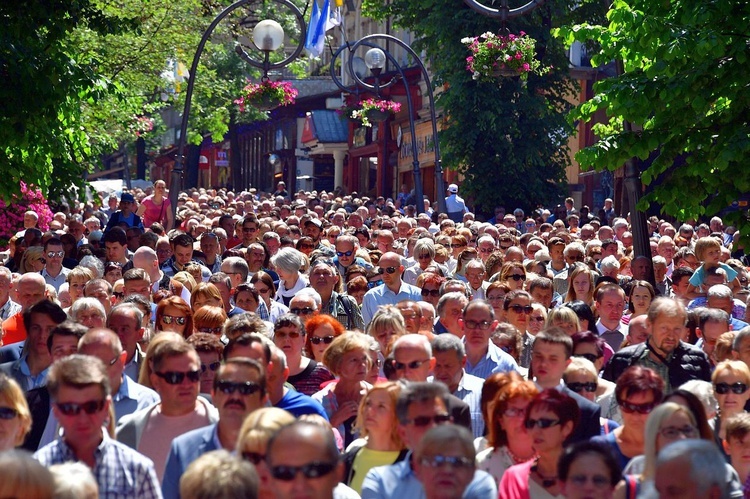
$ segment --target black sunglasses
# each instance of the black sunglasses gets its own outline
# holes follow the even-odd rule
[[[591,393],[595,392],[598,386],[597,383],[593,382],[582,383],[578,382],[573,382],[566,385],[569,389],[577,393],[580,393],[585,390],[587,392]]]
[[[103,409],[105,402],[104,400],[96,400],[80,403],[55,403],[58,409],[63,415],[70,416],[78,415],[82,411],[89,415],[99,412]]]
[[[517,274],[512,274],[514,275],[509,275],[508,278],[517,281],[524,281],[526,280],[526,276],[525,275]]]
[[[335,338],[334,336],[327,336],[323,337],[310,337],[310,342],[313,344],[318,345],[322,343],[324,343],[327,345],[331,344],[332,342]]]
[[[225,394],[231,394],[238,392],[242,395],[251,395],[259,391],[261,388],[258,383],[248,381],[246,382],[233,382],[225,380],[220,380],[215,383],[215,388]]]
[[[438,414],[434,416],[418,416],[410,420],[406,421],[407,424],[412,424],[417,427],[424,427],[428,425],[433,422],[438,425],[445,423],[450,422],[452,418],[450,414]]]
[[[424,297],[429,296],[437,297],[441,295],[439,290],[433,290],[422,289],[420,294]]]
[[[261,461],[265,460],[266,455],[262,454],[253,452],[242,452],[242,458],[253,463],[254,465],[258,465]]]
[[[393,274],[399,269],[396,267],[387,267],[385,268],[378,268],[377,272],[378,274],[382,274],[385,272],[387,272],[389,274]]]
[[[291,307],[290,312],[295,315],[307,315],[311,314],[316,311],[315,310],[315,309],[308,307],[304,307],[306,308],[292,308]],[[295,337],[297,336],[292,336]]]
[[[10,420],[14,418],[18,415],[18,411],[10,407],[0,407],[0,420]]]
[[[216,361],[209,364],[201,364],[201,372],[205,372],[210,369],[211,371],[215,371],[218,370],[221,365],[221,361]]]
[[[172,324],[173,321],[177,323],[179,325],[185,325],[186,321],[186,317],[179,317],[167,315],[163,315],[162,318],[163,322],[168,325]]]
[[[600,357],[595,354],[587,353],[582,353],[580,354],[575,354],[572,356],[579,357],[580,357],[590,361],[590,362],[595,363]]]
[[[537,427],[541,429],[546,429],[561,423],[562,422],[558,419],[541,418],[537,420],[529,418],[524,423],[525,428],[530,429]]]
[[[270,474],[276,479],[288,482],[294,480],[298,473],[301,472],[306,478],[311,479],[322,477],[331,473],[336,467],[338,463],[332,462],[312,462],[302,466],[288,466],[282,465],[270,467]]]
[[[412,369],[417,369],[423,365],[424,363],[430,361],[429,360],[418,361],[414,361],[407,363],[403,363],[393,360],[393,366],[396,371],[403,370],[407,368]]]
[[[723,383],[716,383],[714,387],[715,393],[723,395],[728,394],[730,390],[735,394],[742,394],[746,392],[748,387],[745,383],[738,382],[731,384],[726,383],[722,382]]]
[[[176,371],[158,372],[154,372],[157,376],[165,380],[168,384],[175,385],[181,384],[186,376],[190,382],[196,382],[200,381],[201,370],[193,370],[195,371],[180,372]]]
[[[508,306],[508,309],[512,310],[516,313],[524,313],[529,314],[533,311],[533,307],[531,305],[525,306],[524,306],[516,304]]]
[[[650,413],[654,408],[657,404],[653,403],[635,404],[623,401],[619,401],[618,403],[622,412],[631,414],[636,413],[644,415]]]

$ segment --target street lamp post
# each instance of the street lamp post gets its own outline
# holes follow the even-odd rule
[[[424,213],[424,207],[421,172],[417,144],[413,102],[408,87],[408,82],[400,65],[391,53],[377,45],[374,41],[383,40],[402,47],[420,67],[422,75],[427,87],[431,121],[433,133],[435,164],[435,174],[438,206],[441,213],[446,213],[445,200],[445,185],[443,177],[440,155],[437,125],[432,84],[424,63],[418,55],[409,45],[397,38],[386,34],[373,34],[364,37],[355,43],[342,45],[333,56],[331,62],[330,73],[335,84],[345,92],[352,93],[356,91],[357,87],[378,94],[380,89],[388,87],[394,84],[400,79],[406,88],[406,95],[411,141],[413,172],[417,204],[416,208],[418,213]],[[349,75],[355,83],[355,88],[345,86],[337,76],[335,64],[337,58],[347,49],[353,55],[359,47],[370,47],[365,54],[364,62],[374,77],[374,84],[370,84],[364,81],[360,71],[355,69],[355,57],[349,57],[346,65]],[[390,61],[397,70],[398,74],[387,82],[381,82],[380,77],[387,61]]]
[[[242,59],[251,65],[262,70],[264,80],[268,78],[268,71],[286,66],[294,60],[301,52],[304,46],[306,31],[306,25],[301,11],[289,0],[270,0],[284,6],[291,11],[300,30],[298,42],[296,47],[292,54],[278,62],[272,63],[269,55],[280,48],[285,38],[284,30],[278,22],[271,20],[260,21],[253,30],[253,43],[257,49],[263,52],[264,56],[262,61],[254,60],[239,43],[234,50]],[[192,96],[196,79],[198,64],[206,43],[219,23],[236,10],[257,2],[257,0],[240,0],[227,7],[215,18],[204,33],[199,43],[192,62],[188,78],[188,84],[182,116],[179,140],[175,165],[172,170],[169,196],[173,212],[176,218],[178,194],[182,187],[184,168],[184,150],[191,107]]]

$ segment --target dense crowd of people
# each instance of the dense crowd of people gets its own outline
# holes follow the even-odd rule
[[[418,214],[407,188],[395,200],[321,191],[289,193],[281,181],[274,193],[199,189],[179,194],[177,207],[171,206],[163,180],[150,188],[106,196],[101,201],[60,205],[48,229],[39,230],[37,213],[27,212],[0,271],[0,497],[206,498],[210,497],[337,498],[722,498],[750,496],[750,318],[747,262],[736,231],[714,216],[708,224],[648,220],[652,255],[635,256],[628,218],[618,216],[610,199],[593,213],[570,198],[552,210],[495,209],[488,221],[479,221],[450,184],[443,214],[427,202]]]

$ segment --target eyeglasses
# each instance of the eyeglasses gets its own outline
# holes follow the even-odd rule
[[[541,418],[537,420],[529,418],[523,423],[526,429],[532,429],[536,427],[542,429],[546,429],[557,425],[562,422],[558,419]]]
[[[186,377],[191,382],[196,382],[200,381],[201,370],[194,370],[192,371],[182,372],[176,371],[154,372],[157,376],[165,380],[169,384],[173,385],[177,385],[182,383]]]
[[[162,315],[162,320],[165,324],[169,325],[173,323],[171,322],[176,322],[176,324],[181,325],[185,325],[186,321],[186,317],[182,316],[181,316]]]
[[[640,404],[635,404],[624,401],[618,401],[618,403],[622,412],[630,414],[638,413],[643,415],[648,414],[653,410],[656,404],[652,402],[648,403]]]
[[[527,227],[534,227],[536,224],[532,222],[528,222],[524,225]]]
[[[17,412],[14,408],[8,407],[0,407],[0,420],[10,420],[14,418],[18,415],[18,410]]]
[[[525,306],[517,304],[513,304],[515,305],[511,305],[507,308],[518,314],[522,313],[529,314],[533,311],[533,307],[530,305]]]
[[[671,439],[675,439],[682,435],[689,439],[697,437],[699,433],[697,429],[692,426],[688,425],[681,428],[672,427],[668,427],[660,429],[659,432],[664,438]]]
[[[487,301],[500,301],[504,300],[505,296],[506,295],[494,295],[492,296],[487,296]]]
[[[258,453],[252,452],[242,452],[242,458],[253,463],[254,465],[258,465],[260,462],[265,460],[266,455]]]
[[[418,416],[412,419],[406,421],[406,424],[412,424],[417,427],[424,427],[428,425],[433,422],[438,425],[445,423],[450,422],[452,418],[451,418],[450,414],[438,414],[434,416]]]
[[[61,250],[62,251],[50,251],[46,254],[48,258],[63,258],[65,254],[65,252]]]
[[[223,328],[223,327],[219,327],[210,328],[208,327],[199,328],[198,331],[202,333],[214,334],[218,334],[222,332]]]
[[[301,466],[287,466],[283,465],[270,467],[270,474],[276,479],[283,481],[293,481],[300,471],[304,476],[306,478],[310,479],[319,478],[329,474],[336,468],[337,463],[314,462]]]
[[[431,457],[423,457],[420,461],[422,465],[435,468],[447,465],[451,468],[458,469],[464,468],[467,469],[473,469],[475,466],[475,460],[464,457],[435,455]]]
[[[331,344],[332,342],[335,338],[334,336],[326,336],[324,337],[310,337],[310,342],[315,345],[318,345],[323,343],[327,345]]]
[[[505,410],[503,414],[508,417],[517,417],[522,416],[525,414],[526,410],[525,408],[514,408],[510,407]]]
[[[261,388],[258,383],[248,381],[244,382],[234,382],[223,380],[215,382],[215,388],[225,394],[229,395],[238,392],[244,396],[253,394],[259,391]]]
[[[403,363],[393,360],[393,366],[396,371],[408,369],[412,370],[420,368],[424,363],[429,362],[430,359],[419,361],[414,361],[407,363]]]
[[[46,262],[46,260],[45,259],[40,257],[37,261],[38,261],[43,264],[47,263]]]
[[[601,357],[594,354],[587,353],[583,353],[581,354],[574,354],[573,356],[577,357],[581,357],[586,359],[593,363],[594,363]]]
[[[279,331],[274,333],[274,339],[286,339],[284,338],[296,339],[300,337],[303,333],[297,332],[298,331],[288,332]]]
[[[748,387],[745,383],[738,382],[731,384],[726,383],[722,382],[723,383],[716,383],[714,387],[716,394],[722,394],[720,395],[728,394],[730,390],[735,394],[742,394],[746,392]]]
[[[299,315],[308,315],[314,313],[316,310],[310,307],[305,307],[303,308],[291,308],[290,311],[292,314]]]
[[[105,402],[104,400],[94,400],[81,403],[56,403],[58,410],[63,414],[67,416],[72,416],[80,414],[82,411],[89,415],[99,412],[103,409]]]
[[[378,280],[376,281],[372,281],[368,282],[368,288],[371,289],[383,284],[383,282],[382,280]]]
[[[571,383],[567,383],[567,387],[571,390],[577,393],[582,393],[580,392],[584,391],[591,393],[596,391],[598,386],[597,383],[593,382],[579,383],[581,382],[573,382]]]
[[[471,329],[478,329],[484,331],[488,330],[492,326],[492,322],[486,321],[463,320],[463,323],[466,328]]]
[[[379,268],[377,271],[378,274],[382,274],[385,272],[387,272],[389,274],[393,274],[399,269],[396,267],[387,267],[385,268]]]
[[[346,256],[347,257],[351,256],[354,252],[353,250],[349,250],[351,251],[341,252],[336,251],[337,256],[340,257]]]
[[[215,371],[218,370],[221,365],[221,361],[216,361],[209,364],[201,364],[201,372],[205,372],[210,369],[211,371]]]
[[[440,296],[440,292],[438,289],[430,290],[426,289],[422,289],[421,292],[421,296],[425,297],[429,296],[438,297]]]
[[[513,274],[508,276],[508,279],[511,279],[517,281],[524,281],[526,280],[526,276],[522,274]]]

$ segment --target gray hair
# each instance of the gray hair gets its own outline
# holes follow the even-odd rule
[[[432,240],[428,238],[421,238],[416,241],[413,248],[413,253],[415,256],[421,253],[428,253],[432,259],[435,255],[435,248],[434,244]]]
[[[469,301],[465,294],[458,292],[451,292],[442,295],[438,302],[436,311],[438,315],[441,315],[446,305],[450,301],[460,301],[462,310],[465,308]]]
[[[666,266],[667,264],[666,260],[664,257],[660,256],[655,256],[652,258],[652,262],[654,266],[658,265],[662,265]]]
[[[287,272],[298,272],[307,265],[307,257],[299,251],[293,248],[286,247],[280,249],[277,254],[271,257],[271,264],[275,267]]]
[[[70,317],[73,321],[78,322],[78,316],[83,312],[93,309],[97,311],[102,318],[106,320],[107,314],[102,304],[97,299],[89,297],[82,297],[75,301],[70,308]]]
[[[107,325],[109,326],[110,321],[114,314],[122,312],[125,313],[130,314],[131,318],[135,319],[137,323],[137,328],[140,328],[142,323],[144,314],[135,304],[131,303],[121,303],[114,306],[110,312],[109,316],[107,318]]]
[[[718,404],[714,391],[713,384],[708,381],[694,379],[689,381],[688,381],[679,386],[679,389],[688,391],[696,396],[703,405],[707,415],[709,418],[717,412]]]
[[[712,286],[708,289],[706,298],[709,300],[713,298],[716,299],[732,299],[733,295],[732,291],[728,286],[721,284],[716,285]]]
[[[709,490],[714,487],[718,488],[722,499],[730,497],[728,487],[726,462],[714,442],[696,439],[689,439],[675,442],[667,446],[659,452],[656,463],[658,476],[660,466],[673,461],[679,460],[690,468],[686,476],[690,477],[697,491],[697,497],[708,497]]]
[[[231,271],[240,274],[243,282],[247,280],[249,273],[249,268],[247,263],[245,259],[238,257],[233,256],[225,258],[222,263],[226,263]]]
[[[732,349],[736,352],[740,352],[739,351],[745,338],[750,337],[750,326],[746,326],[737,332],[733,341]]]
[[[408,420],[408,410],[411,404],[429,401],[433,401],[438,397],[442,399],[447,409],[448,401],[449,393],[447,388],[443,383],[423,382],[413,382],[407,384],[401,391],[398,397],[396,405],[396,412],[398,420],[402,424],[407,424]]]
[[[319,293],[315,289],[306,287],[297,292],[292,299],[299,297],[302,298],[308,298],[312,299],[315,303],[318,311],[321,311],[322,305],[322,299]]]
[[[615,271],[620,269],[620,265],[618,259],[614,256],[611,255],[604,258],[600,263],[601,269],[603,273],[606,273],[615,270]]]
[[[87,268],[91,270],[95,273],[95,278],[103,278],[105,271],[104,265],[100,259],[92,255],[86,255],[80,260],[79,265]]]
[[[580,243],[576,242],[572,242],[565,247],[563,251],[563,255],[567,257],[570,253],[570,252],[574,251],[580,253],[581,255],[585,255],[586,254],[584,246]]]
[[[454,352],[459,360],[462,360],[466,354],[463,342],[456,336],[452,334],[442,334],[436,336],[432,341],[431,345],[434,353],[439,353]]]

